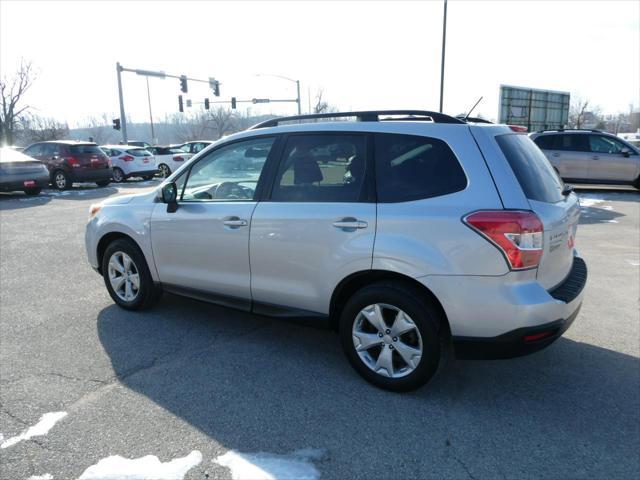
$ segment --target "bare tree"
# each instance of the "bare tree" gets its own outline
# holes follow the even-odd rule
[[[237,124],[235,116],[231,109],[228,109],[220,106],[215,109],[209,111],[208,116],[211,126],[216,132],[216,139],[220,138],[226,134],[237,132]]]
[[[569,126],[575,128],[580,129],[584,122],[584,117],[590,102],[588,99],[584,99],[580,96],[576,96],[571,102],[569,110],[569,119],[568,117]]]
[[[313,108],[313,112],[316,113],[324,113],[329,107],[329,106],[328,102],[324,101],[323,100],[323,94],[324,92],[322,88],[319,88],[316,93],[315,100],[315,104]]]
[[[20,134],[24,143],[31,143],[41,141],[57,140],[65,138],[69,136],[69,130],[68,125],[62,123],[52,118],[34,115],[30,115],[21,118],[21,127]]]
[[[109,116],[104,112],[102,115],[97,117],[95,116],[89,117],[84,121],[84,125],[80,128],[87,130],[87,136],[92,138],[94,142],[100,145],[103,145],[109,142],[113,136],[113,130],[110,124]]]
[[[15,75],[11,78],[3,77],[0,81],[0,98],[2,110],[0,113],[0,142],[9,145],[13,144],[15,131],[19,123],[20,118],[25,114],[30,107],[27,105],[22,105],[24,95],[31,86],[35,77],[32,64],[23,59]]]

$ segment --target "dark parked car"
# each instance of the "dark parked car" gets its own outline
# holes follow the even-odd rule
[[[8,147],[0,149],[0,191],[23,191],[28,195],[37,195],[49,182],[49,173],[45,165],[39,161]]]
[[[25,154],[41,161],[46,165],[50,173],[50,181],[54,188],[61,190],[70,188],[73,182],[94,182],[101,187],[109,184],[112,176],[112,168],[110,159],[95,143],[76,141],[49,141],[32,144],[24,150]]]

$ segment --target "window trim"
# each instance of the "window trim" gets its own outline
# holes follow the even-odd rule
[[[201,155],[197,160],[192,163],[172,182],[176,183],[183,175],[187,175],[177,199],[177,203],[182,205],[197,204],[217,204],[247,202],[259,202],[262,195],[262,189],[261,187],[264,183],[266,176],[266,172],[274,155],[276,149],[279,145],[281,135],[277,134],[265,134],[261,135],[249,136],[231,140],[219,145],[207,152],[206,155]],[[273,138],[274,142],[259,176],[253,199],[215,200],[200,200],[196,202],[183,200],[183,195],[193,167],[219,150],[234,144],[265,138]]]
[[[373,164],[373,132],[368,132],[343,130],[339,131],[306,131],[290,132],[282,134],[282,136],[277,157],[272,166],[272,170],[269,177],[268,188],[265,188],[264,196],[261,201],[266,201],[276,203],[372,203],[376,203],[375,184],[375,167]],[[280,166],[284,160],[284,154],[289,138],[297,136],[338,136],[343,137],[348,136],[352,137],[357,136],[365,138],[365,179],[363,183],[359,198],[352,202],[322,202],[313,200],[294,202],[275,200],[272,197],[274,191],[278,173]]]

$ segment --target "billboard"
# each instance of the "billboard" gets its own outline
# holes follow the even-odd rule
[[[568,121],[570,93],[555,91],[505,85],[500,85],[499,123],[526,126],[529,132],[546,129],[555,129],[564,128]]]

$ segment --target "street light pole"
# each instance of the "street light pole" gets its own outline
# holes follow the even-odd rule
[[[300,81],[298,80],[296,80],[297,90],[297,97],[298,115],[302,114],[301,113],[301,107],[300,88]]]
[[[151,141],[155,144],[155,140],[154,127],[152,113],[151,103],[150,96],[150,92],[148,76],[145,77],[146,81],[147,90],[148,98],[148,102],[150,119],[151,133]]]
[[[444,80],[445,58],[446,36],[447,12],[447,0],[444,0],[443,30],[442,45],[441,67],[440,92],[439,112],[442,113],[443,111],[443,100]]]
[[[273,74],[255,74],[255,76],[268,76],[283,79],[291,82],[296,83],[297,91],[297,97],[296,102],[297,104],[298,114],[301,114],[301,109],[300,86],[300,81],[285,76]]]
[[[119,62],[117,62],[117,76],[119,97],[120,117],[120,124],[122,135],[123,141],[126,145],[128,139],[127,138],[126,120],[124,106],[123,96],[122,83],[121,76],[122,68]]]

